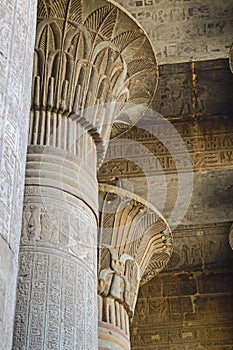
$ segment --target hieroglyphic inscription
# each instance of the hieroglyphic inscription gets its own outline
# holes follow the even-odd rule
[[[21,252],[21,262],[27,263],[29,267],[24,267],[30,271],[25,281],[24,276],[19,279],[18,292],[18,297],[20,301],[24,301],[17,307],[16,314],[16,324],[13,349],[40,349],[44,343],[46,348],[57,349],[61,346],[65,349],[72,350],[76,345],[81,349],[83,345],[84,334],[86,334],[89,349],[95,349],[96,343],[96,334],[92,332],[95,327],[96,315],[93,311],[91,306],[95,299],[95,291],[93,277],[83,270],[75,263],[63,258],[50,254]],[[87,308],[83,310],[83,317],[81,317],[82,313],[80,303],[87,303],[86,294],[88,293],[89,312]],[[28,334],[22,332],[28,325]],[[87,281],[90,288],[87,293],[87,286],[85,281]]]
[[[78,198],[55,189],[26,186],[22,230],[20,260],[20,266],[16,312],[14,342],[13,349],[41,349],[42,347],[54,349],[62,348],[72,350],[77,346],[81,348],[96,349],[97,337],[96,271],[96,220],[94,214],[87,205]]]
[[[159,141],[160,135],[166,136],[166,128],[152,125],[148,128],[150,132],[135,128],[126,133],[122,139],[116,140],[112,144],[110,142],[105,161],[99,171],[99,177],[100,181],[106,181],[114,176],[120,178],[129,176],[133,177],[164,172],[169,173],[175,173],[177,168],[184,170],[189,169],[189,160],[184,156],[179,158],[179,162],[174,160],[174,156],[182,151],[180,141],[178,138],[172,135],[167,135],[167,146],[171,145],[174,154],[170,154],[165,145]],[[183,140],[191,158],[192,164],[194,170],[222,169],[224,167],[233,168],[233,149],[232,125],[228,117],[228,123],[221,124],[221,129],[215,131],[207,128],[212,122],[201,123],[197,130],[191,123],[178,123],[174,124]],[[217,127],[217,122],[213,125]]]
[[[230,0],[223,2],[214,3],[209,0],[202,1],[200,4],[192,0],[171,0],[168,2],[164,0],[160,1],[150,0],[118,0],[118,2],[131,12],[134,17],[140,22],[147,32],[156,50],[158,58],[160,64],[169,63],[181,62],[193,59],[198,60],[206,58],[216,58],[227,57],[230,46],[232,42],[231,21],[232,9]]]

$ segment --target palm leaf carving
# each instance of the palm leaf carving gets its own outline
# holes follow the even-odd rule
[[[51,1],[50,13],[50,17],[65,18],[66,14],[66,1],[61,1],[53,0],[55,1]]]
[[[105,6],[100,8],[92,13],[86,20],[84,24],[88,29],[95,32],[100,35],[104,36],[106,39],[111,40],[112,35],[115,25],[117,17],[117,8],[111,6],[111,5],[109,6]]]
[[[119,50],[121,52],[129,45],[135,40],[139,38],[141,35],[141,33],[137,30],[132,30],[134,31],[129,31],[122,33],[116,37],[111,41],[113,45],[115,45]]]
[[[37,9],[38,17],[45,18],[43,17],[48,17],[48,12],[47,7],[45,1],[45,0],[41,1],[38,1],[38,7]]]
[[[142,71],[146,70],[151,69],[153,68],[153,64],[148,60],[144,59],[139,59],[137,60],[131,61],[128,65],[128,72],[129,76],[132,76]]]
[[[83,10],[82,12],[83,6],[83,1],[81,0],[72,0],[71,3],[69,13],[69,20],[77,23],[82,24]]]

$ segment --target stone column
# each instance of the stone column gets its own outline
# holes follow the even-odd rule
[[[129,255],[124,255],[119,258],[113,253],[109,253],[110,259],[108,268],[101,270],[99,274],[98,306],[99,326],[99,350],[113,349],[120,350],[130,350],[130,344],[129,321],[133,314],[138,292],[140,277],[139,267],[135,261]],[[106,260],[106,253],[102,252]]]
[[[157,76],[156,63],[152,49],[145,35],[135,22],[122,11],[108,1],[70,0],[38,0],[38,18],[34,64],[31,113],[25,187],[25,193],[20,258],[14,340],[13,350],[65,349],[97,350],[97,263],[96,259],[97,239],[98,187],[96,177],[97,168],[102,162],[111,130],[111,125],[116,118],[120,122],[122,113],[129,121],[139,115],[134,109],[130,110],[137,100],[146,105],[150,102],[153,95]],[[143,52],[142,56],[138,56],[138,45]],[[136,92],[136,83],[140,90]]]
[[[26,155],[27,139],[29,118],[33,56],[33,50],[35,37],[36,19],[36,0],[2,0],[0,4],[0,118],[0,349],[10,350],[12,345],[16,288],[18,265],[18,255],[21,231],[21,225]]]
[[[158,211],[146,201],[139,197],[123,189],[113,186],[101,184],[99,197],[100,201],[99,262],[98,280],[99,340],[99,349],[104,350],[128,350],[131,348],[130,344],[129,323],[133,316],[138,294],[140,284],[145,283],[156,275],[165,267],[169,260],[172,252],[172,238],[170,230],[166,222]]]

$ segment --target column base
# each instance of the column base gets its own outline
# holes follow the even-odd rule
[[[101,350],[130,350],[130,341],[129,336],[128,336],[118,327],[114,325],[105,322],[99,321],[99,344],[98,349]]]

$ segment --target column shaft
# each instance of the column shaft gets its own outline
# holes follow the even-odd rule
[[[89,349],[96,350],[97,342],[96,326],[97,322],[96,295],[97,288],[96,283],[96,217],[87,205],[78,198],[60,190],[47,187],[26,186],[25,194],[24,215],[20,254],[20,270],[18,284],[18,293],[16,313],[14,341],[13,350],[64,349],[68,350],[79,349]]]

